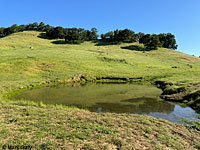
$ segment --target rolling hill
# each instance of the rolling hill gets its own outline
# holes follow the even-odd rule
[[[200,83],[200,58],[189,55],[173,50],[162,48],[150,51],[145,50],[144,46],[137,43],[125,43],[117,44],[96,42],[98,43],[86,42],[79,45],[73,45],[67,44],[62,40],[52,40],[40,38],[41,32],[30,31],[16,33],[0,39],[0,138],[0,146],[7,144],[33,144],[40,149],[45,148],[55,149],[61,147],[64,149],[78,149],[82,148],[89,149],[115,149],[120,148],[129,149],[134,148],[143,149],[147,148],[152,149],[194,149],[200,147],[200,132],[160,119],[145,116],[107,113],[108,114],[101,114],[93,113],[83,110],[61,106],[49,106],[42,104],[29,103],[24,101],[16,102],[7,100],[4,95],[16,89],[53,80],[60,81],[67,81],[78,75],[82,75],[89,81],[100,79],[124,79],[140,80],[148,82],[161,81],[173,84],[174,87],[184,87],[190,91],[198,91]]]

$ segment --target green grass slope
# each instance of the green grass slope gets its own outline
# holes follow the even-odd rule
[[[16,87],[22,85],[58,78],[64,80],[81,73],[86,75],[90,78],[105,76],[122,77],[142,77],[152,79],[156,78],[179,84],[200,83],[199,73],[200,75],[200,59],[196,57],[192,56],[176,51],[162,48],[154,51],[145,51],[145,52],[126,49],[121,48],[133,45],[138,45],[138,43],[102,46],[95,46],[95,43],[86,42],[80,45],[58,44],[53,44],[54,40],[42,39],[38,37],[41,32],[26,31],[28,32],[16,33],[4,38],[0,39],[0,77],[1,75],[0,82],[1,82],[0,89],[4,87]],[[174,66],[178,68],[171,68]],[[29,49],[31,45],[32,49]],[[189,68],[191,64],[192,68]]]
[[[87,42],[77,45],[62,44],[62,40],[51,40],[39,38],[40,32],[26,31],[27,32],[16,33],[4,38],[0,38],[0,146],[4,144],[19,145],[29,144],[38,149],[46,148],[55,149],[64,148],[77,149],[81,148],[90,149],[143,149],[147,148],[152,149],[194,149],[200,147],[199,138],[200,133],[198,131],[190,130],[185,127],[159,119],[149,117],[121,114],[98,114],[70,108],[58,108],[54,106],[47,106],[34,104],[26,102],[14,102],[5,100],[3,94],[17,88],[50,80],[58,79],[64,81],[79,74],[84,74],[89,79],[94,79],[97,77],[112,77],[143,78],[147,80],[161,80],[173,83],[178,86],[186,86],[190,88],[194,86],[197,90],[200,82],[199,73],[200,75],[200,59],[177,51],[162,48],[154,51],[141,51],[131,50],[130,46],[144,46],[137,43],[130,43],[115,45],[96,46],[96,43]]]

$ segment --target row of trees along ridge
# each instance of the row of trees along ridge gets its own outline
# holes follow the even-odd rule
[[[108,32],[104,34],[101,34],[101,39],[105,41],[116,42],[114,41],[121,42],[126,42],[130,43],[139,41],[139,43],[144,44],[146,48],[151,49],[157,49],[158,47],[162,47],[172,49],[177,49],[178,45],[176,44],[176,40],[174,35],[170,33],[164,34],[166,33],[158,34],[145,34],[141,32],[137,33],[137,35],[134,31],[127,29],[123,29],[125,30],[117,30]]]
[[[0,38],[7,36],[13,33],[27,31],[32,31],[30,30],[37,31],[46,32],[45,37],[45,38],[54,39],[65,39],[66,43],[77,44],[81,43],[85,41],[98,41],[99,34],[98,36],[97,32],[98,32],[96,28],[92,28],[91,30],[86,30],[82,28],[65,28],[58,26],[59,27],[54,27],[49,25],[45,25],[43,22],[39,23],[39,24],[36,22],[31,24],[25,25],[19,25],[15,24],[10,27],[5,28],[3,27],[0,28]],[[122,42],[127,43],[138,42],[142,44],[144,44],[145,47],[149,49],[157,49],[158,47],[162,47],[172,49],[177,49],[178,44],[177,46],[176,42],[175,37],[173,34],[169,33],[165,34],[166,33],[158,34],[145,34],[141,32],[137,33],[137,34],[133,31],[129,29],[126,29],[122,30],[116,30],[108,32],[104,34],[101,34],[101,41],[110,42]]]

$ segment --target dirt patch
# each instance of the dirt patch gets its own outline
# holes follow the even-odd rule
[[[177,101],[182,102],[184,97],[187,95],[187,92],[182,92],[178,93],[169,95],[162,95],[160,96],[161,98],[166,100],[169,101]]]
[[[192,56],[190,57],[181,57],[181,60],[187,62],[194,62],[198,61],[199,58],[195,57],[196,56]]]
[[[82,74],[77,74],[79,75],[76,75],[73,77],[67,80],[67,82],[87,82],[87,80],[86,75]]]
[[[156,81],[155,83],[159,89],[160,88],[161,88],[163,92],[160,97],[168,101],[174,101],[183,102],[185,103],[197,111],[200,112],[200,92],[199,85],[194,85],[190,87],[178,87],[174,88],[172,83],[168,83],[164,81]]]

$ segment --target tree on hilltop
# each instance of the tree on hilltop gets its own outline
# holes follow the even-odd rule
[[[10,28],[12,33],[15,33],[20,31],[20,27],[16,24],[13,24]]]
[[[145,34],[141,32],[140,32],[136,34],[137,41],[139,41]]]
[[[38,31],[45,31],[45,24],[42,22],[41,21],[38,27]]]
[[[150,49],[154,50],[152,49],[156,50],[159,49],[157,48],[162,46],[162,44],[160,42],[159,37],[157,35],[153,34],[154,35],[150,35],[150,36],[147,41],[147,38],[144,44],[146,48],[152,50]]]
[[[107,40],[112,41],[114,38],[114,33],[115,32],[111,31],[104,34],[101,34],[101,37],[103,40]]]
[[[1,28],[0,29],[0,38],[4,37],[5,35],[4,30],[6,29],[3,27]]]
[[[98,38],[98,33],[97,35],[98,30],[95,28],[91,28],[91,31],[90,40],[97,40]]]
[[[137,40],[136,36],[134,31],[127,29],[123,29],[125,30],[119,30],[118,34],[116,35],[117,37],[116,38],[118,41],[130,43],[131,42],[136,42]]]
[[[151,35],[150,34],[146,34],[139,39],[139,43],[144,44],[148,42],[149,40],[150,42]]]

